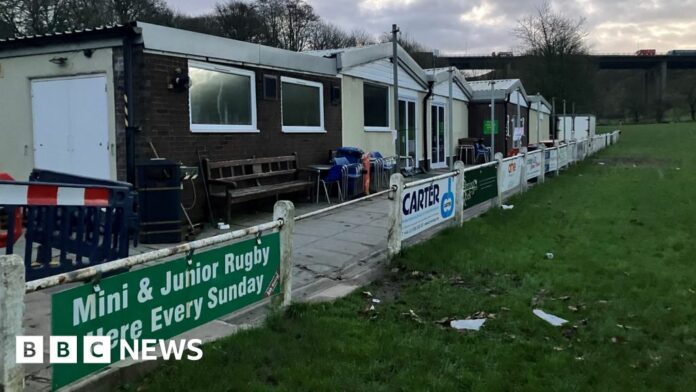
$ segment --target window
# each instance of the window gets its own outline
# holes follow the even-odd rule
[[[263,79],[264,99],[269,100],[278,100],[278,76],[274,75],[263,75]]]
[[[324,128],[323,111],[323,85],[320,83],[285,77],[281,77],[281,93],[282,127],[282,132],[325,132]]]
[[[364,82],[363,87],[364,121],[365,130],[376,131],[389,131],[389,87],[365,83]]]
[[[253,71],[239,69],[200,62],[190,61],[189,66],[189,75],[191,85],[189,89],[190,113],[190,126],[192,132],[258,132],[256,122],[255,76]]]

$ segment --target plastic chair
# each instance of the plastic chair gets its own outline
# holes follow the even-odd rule
[[[474,145],[475,153],[475,162],[479,162],[479,157],[483,156],[484,160],[484,162],[489,162],[490,160],[491,148],[479,143],[475,143]]]
[[[335,184],[337,188],[340,201],[343,201],[343,195],[341,189],[341,182],[343,178],[343,168],[346,164],[340,164],[335,161],[341,161],[342,158],[334,158],[334,164],[324,177],[320,181],[323,186],[327,202],[331,204],[329,195],[328,188]]]

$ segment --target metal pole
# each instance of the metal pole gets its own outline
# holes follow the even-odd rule
[[[540,110],[541,104],[540,97],[540,93],[537,93],[537,141],[537,145],[540,144],[540,117],[541,113]]]
[[[566,101],[564,98],[563,103],[563,139],[565,142],[566,136]]]
[[[493,161],[493,157],[495,154],[495,108],[494,89],[495,81],[490,81],[491,87],[491,127],[490,125],[491,131],[491,152],[490,161]]]
[[[454,142],[453,137],[453,81],[454,71],[453,67],[450,67],[449,72],[449,100],[448,104],[449,106],[448,113],[449,145],[446,151],[450,151],[450,156],[449,165],[450,171],[454,166],[454,156],[452,153],[453,149],[452,148]]]
[[[571,140],[575,140],[575,102],[573,102],[572,105],[572,127]]]
[[[521,127],[521,117],[520,108],[521,92],[519,86],[517,89],[517,105],[516,110],[517,108],[516,121],[515,128],[513,131],[513,148],[515,145],[515,133],[517,128]],[[520,149],[521,147],[521,138],[520,140]]]
[[[557,122],[558,120],[556,116],[555,97],[552,97],[552,128],[551,130],[553,134],[551,135],[551,139],[555,139],[557,135]]]
[[[398,87],[398,47],[397,38],[399,30],[398,25],[394,24],[392,26],[392,50],[393,72],[393,83],[394,127],[396,133],[395,146],[397,159],[396,160],[396,166],[397,172],[400,168],[400,163],[401,147],[399,131],[400,126],[399,122]]]

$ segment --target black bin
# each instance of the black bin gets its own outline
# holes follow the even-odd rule
[[[140,242],[152,244],[169,243],[177,243],[182,241],[181,200],[181,167],[179,163],[164,159],[153,159],[139,163],[136,168],[136,184],[139,200],[140,232]]]

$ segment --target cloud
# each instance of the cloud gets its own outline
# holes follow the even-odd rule
[[[390,30],[393,23],[397,23],[403,31],[426,46],[447,52],[470,53],[485,53],[514,50],[519,44],[512,33],[518,19],[533,12],[542,0],[307,0],[322,18],[347,30],[361,29],[377,36]],[[589,43],[595,52],[632,52],[640,48],[653,48],[663,52],[675,48],[696,48],[696,0],[551,0],[553,9],[573,17],[585,17]],[[201,14],[212,9],[217,0],[167,0],[173,7],[183,12],[194,14]]]

